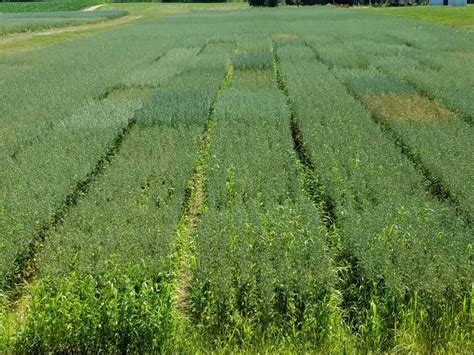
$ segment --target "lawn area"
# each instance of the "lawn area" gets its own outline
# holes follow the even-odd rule
[[[455,28],[459,28],[469,30],[474,30],[474,5],[473,5],[455,7],[449,6],[424,6],[402,7],[363,8],[359,10],[377,14],[382,14],[404,18],[413,19],[422,22],[434,23]]]
[[[0,15],[34,27],[38,18],[88,18],[127,11],[129,15],[101,23],[3,36],[0,47],[0,353],[452,353],[469,354],[474,347],[474,117],[474,33],[384,15],[392,9],[359,10],[331,6],[256,8],[238,4],[108,4],[92,14],[73,12],[49,14]]]

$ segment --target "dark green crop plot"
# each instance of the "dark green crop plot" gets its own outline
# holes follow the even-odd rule
[[[0,54],[0,352],[207,353],[211,352],[326,353],[471,353],[474,346],[474,158],[473,143],[474,91],[474,33],[359,11],[326,7],[243,9],[222,5],[223,11],[188,11],[187,5],[147,4],[147,16],[124,25],[87,33],[22,53]],[[103,18],[99,11],[93,15],[56,13],[58,20]],[[17,20],[48,20],[49,14],[17,15]],[[138,15],[139,3],[129,7]]]

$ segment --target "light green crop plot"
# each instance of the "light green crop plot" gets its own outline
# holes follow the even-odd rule
[[[12,33],[37,31],[54,28],[87,24],[97,23],[124,16],[127,12],[118,10],[108,10],[110,11],[94,12],[81,12],[77,11],[51,12],[21,13],[0,13],[0,36]]]

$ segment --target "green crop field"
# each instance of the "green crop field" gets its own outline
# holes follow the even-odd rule
[[[19,1],[21,2],[15,1],[11,2],[10,0],[0,0],[0,13],[22,13],[62,11],[77,11],[87,7],[95,5],[104,2],[97,0],[53,0]]]
[[[44,43],[28,44],[0,55],[0,353],[39,352],[140,352],[431,353],[472,354],[474,341],[474,32],[361,10],[330,7],[281,7],[273,9],[253,9],[241,4],[109,4],[92,15],[77,13],[0,15],[0,29],[14,17],[33,27],[38,19],[101,20],[129,12],[132,21]]]
[[[97,23],[124,16],[127,12],[119,10],[107,10],[109,11],[91,12],[70,11],[58,12],[13,13],[0,13],[0,36],[13,33],[24,32],[28,32],[60,27]]]

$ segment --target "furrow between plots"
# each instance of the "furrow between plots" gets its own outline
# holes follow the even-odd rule
[[[292,101],[285,83],[281,75],[276,43],[272,41],[272,50],[274,73],[278,87],[285,97],[287,106],[290,113],[290,129],[296,154],[304,169],[305,175],[305,183],[309,194],[314,203],[322,209],[327,228],[330,230],[336,226],[335,202],[327,192],[322,183],[319,175],[315,168],[308,150],[304,142],[303,133],[300,128],[297,119],[297,115],[294,102]]]
[[[273,40],[272,48],[274,72],[279,89],[285,96],[290,114],[290,127],[295,150],[299,160],[303,166],[305,187],[307,192],[312,200],[322,211],[328,233],[327,243],[335,267],[338,273],[338,281],[335,286],[334,293],[341,293],[343,302],[340,306],[344,308],[344,300],[351,298],[344,293],[351,288],[362,288],[364,283],[363,279],[357,266],[358,262],[357,258],[349,251],[344,246],[337,222],[336,203],[334,199],[329,195],[313,162],[309,151],[305,144],[302,131],[298,123],[296,108],[295,104],[290,96],[288,88],[281,74],[280,65],[277,48],[277,44]],[[348,309],[343,309],[343,313],[349,326],[355,322],[353,312]]]
[[[204,193],[210,152],[210,148],[215,127],[215,106],[219,98],[223,93],[232,79],[233,71],[232,59],[227,67],[224,78],[219,87],[218,91],[212,99],[209,109],[208,118],[205,129],[202,135],[199,151],[185,204],[185,212],[178,226],[178,236],[176,240],[176,247],[175,256],[177,265],[177,269],[175,307],[179,315],[185,318],[189,309],[189,292],[192,276],[193,261],[195,257],[194,244],[194,236],[196,227],[199,222],[199,218],[202,211],[204,200]]]

